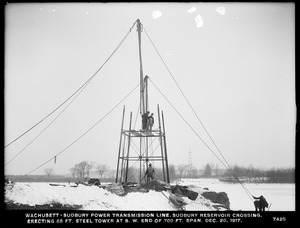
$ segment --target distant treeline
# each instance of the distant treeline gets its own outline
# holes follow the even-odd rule
[[[245,182],[260,183],[295,183],[295,168],[282,168],[264,169],[251,167],[242,167],[237,165],[233,165],[232,169],[234,173],[240,180]],[[170,182],[175,181],[182,178],[218,178],[224,181],[236,182],[236,179],[233,174],[229,171],[225,169],[220,169],[217,165],[211,164],[207,164],[202,169],[198,169],[194,167],[190,167],[186,165],[169,165],[169,172]],[[89,180],[85,178],[95,177],[99,178],[101,183],[110,183],[115,182],[115,176],[114,178],[115,171],[111,170],[110,174],[101,176],[105,172],[101,168],[102,172],[101,175],[97,175],[89,173],[82,176],[76,175],[68,176],[60,175],[56,175],[50,172],[45,172],[45,175],[28,175],[24,176],[20,175],[5,175],[5,179],[8,179],[15,182],[67,182],[73,183],[78,181],[82,181]],[[128,176],[131,173],[139,173],[131,167]],[[136,182],[139,178],[135,178],[127,181]],[[162,173],[161,169],[156,169],[156,173]]]
[[[10,181],[17,182],[60,182],[69,183],[67,182],[73,183],[78,181],[82,181],[82,179],[70,177],[68,177],[61,175],[55,175],[48,177],[50,176],[44,175],[28,175],[24,176],[20,175],[5,175],[5,179],[12,180]],[[103,184],[103,182],[108,182],[110,183],[116,181],[112,178],[103,178],[100,180]]]
[[[255,182],[274,183],[295,183],[295,168],[278,168],[268,169],[268,170],[250,167],[246,168],[235,165],[232,169],[236,175],[240,178],[244,178],[248,179],[249,182]],[[229,177],[233,175],[228,171],[226,171],[223,175],[223,177]]]

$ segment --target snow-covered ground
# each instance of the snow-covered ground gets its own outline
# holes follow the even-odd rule
[[[270,207],[270,211],[295,211],[295,184],[263,184],[247,183],[243,183],[244,187],[249,190],[252,195],[257,196],[263,195],[271,206]],[[192,185],[201,186],[202,188],[206,187],[213,191],[219,192],[223,191],[226,192],[230,201],[230,210],[241,210],[245,211],[247,210],[251,211],[255,209],[252,202],[242,186],[239,184],[228,183],[222,182],[217,179],[181,179],[183,180],[176,182],[183,185]]]
[[[78,187],[72,187],[75,183],[58,183],[66,186],[52,186],[47,183],[23,183],[17,182],[12,188],[8,187],[5,193],[5,200],[21,204],[36,205],[50,204],[59,203],[65,205],[82,205],[82,210],[177,210],[168,200],[168,194],[166,191],[158,192],[150,190],[148,193],[136,192],[131,192],[124,196],[119,196],[104,189],[94,186],[90,186],[78,185]],[[254,206],[248,196],[243,189],[241,185],[237,184],[229,184],[221,182],[216,179],[185,179],[170,184],[177,184],[191,186],[191,189],[200,193],[205,187],[217,192],[227,192],[230,202],[230,208],[233,210],[254,210]],[[245,186],[253,195],[257,196],[264,195],[268,202],[273,204],[269,210],[288,211],[295,211],[295,185],[291,184],[245,184]],[[194,201],[189,200],[186,196],[184,199],[187,203],[186,210],[215,210],[213,203],[203,197],[199,194],[198,198]]]
[[[177,210],[169,201],[168,198],[169,195],[167,191],[159,192],[151,190],[147,193],[137,192],[131,192],[124,196],[119,196],[105,189],[94,186],[79,185],[76,187],[71,187],[75,184],[60,183],[56,183],[60,185],[64,184],[66,186],[52,186],[48,183],[15,183],[12,188],[8,185],[5,195],[5,201],[13,201],[14,203],[25,204],[32,206],[37,205],[52,204],[59,203],[63,205],[81,205],[83,210]],[[186,205],[186,210],[216,210],[212,207],[213,203],[199,195],[195,201],[192,201],[185,197],[184,200],[188,205]]]

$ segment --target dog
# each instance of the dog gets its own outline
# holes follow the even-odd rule
[[[255,211],[265,211],[265,208],[268,208],[269,206],[268,202],[266,200],[260,201],[262,200],[256,200],[255,202],[254,200]]]

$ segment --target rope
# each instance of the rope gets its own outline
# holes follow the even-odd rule
[[[137,121],[138,116],[139,116],[140,105],[139,103],[138,109],[136,115],[135,121],[133,129],[135,129]]]
[[[77,94],[69,104],[54,118],[56,119],[54,119],[32,140],[18,153],[11,159],[5,164],[5,166],[7,165],[20,155],[26,148],[30,145],[46,130],[52,125],[65,110],[69,107],[80,94],[83,90],[88,84],[87,83],[83,89],[82,87],[82,90],[78,93]]]
[[[138,157],[139,155],[139,149],[136,145],[132,139],[131,137],[130,142],[130,146],[133,145],[135,146],[130,148],[134,148],[133,149]]]
[[[17,141],[19,139],[30,131],[41,123],[55,112],[61,107],[68,101],[77,93],[82,89],[83,90],[90,82],[103,67],[110,59],[115,53],[123,43],[129,34],[136,23],[136,20],[133,25],[129,30],[121,41],[117,46],[112,53],[106,60],[97,70],[85,83],[81,86],[70,96],[57,107],[47,115],[35,124],[30,128],[13,140],[4,147],[5,148]]]
[[[232,173],[233,170],[226,165],[217,155],[209,146],[200,136],[194,129],[187,121],[179,112],[174,106],[161,91],[154,83],[151,79],[149,79],[150,81],[153,85],[158,91],[165,99],[174,110],[181,118],[190,128],[195,134],[202,142],[213,154],[221,163],[224,167],[230,171],[237,179],[238,181],[242,186],[245,191],[252,201],[254,200],[250,197],[252,196],[250,193],[240,181],[234,172]]]
[[[26,174],[21,177],[23,177],[30,174],[43,166],[58,156],[64,152],[73,145],[77,142],[82,138],[95,127],[103,120],[113,111],[131,94],[139,85],[140,84],[138,84],[120,101],[110,110],[99,120],[94,124],[87,130],[75,140],[70,144],[54,156],[37,167],[31,171]]]
[[[245,188],[235,173],[230,166],[225,158],[221,152],[213,139],[207,130],[204,125],[195,111],[187,98],[183,92],[183,91],[177,82],[175,78],[168,67],[160,54],[158,50],[151,39],[147,32],[145,28],[143,27],[146,34],[161,60],[172,78],[177,87],[180,91],[182,95],[188,104],[192,111],[203,128],[218,151],[227,165],[228,167],[225,166],[237,180],[243,187],[246,191],[246,193],[251,195],[252,196],[250,192],[246,189]],[[253,199],[250,196],[251,200]]]

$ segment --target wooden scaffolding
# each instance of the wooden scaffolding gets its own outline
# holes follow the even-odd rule
[[[116,178],[115,182],[136,182],[141,183],[145,178],[145,172],[150,163],[155,167],[155,179],[159,179],[168,183],[170,182],[168,166],[166,139],[163,110],[160,114],[159,106],[157,106],[158,118],[158,129],[150,130],[136,130],[132,129],[132,111],[130,114],[129,129],[124,129],[125,105],[123,109],[121,132],[120,137],[118,157]]]

